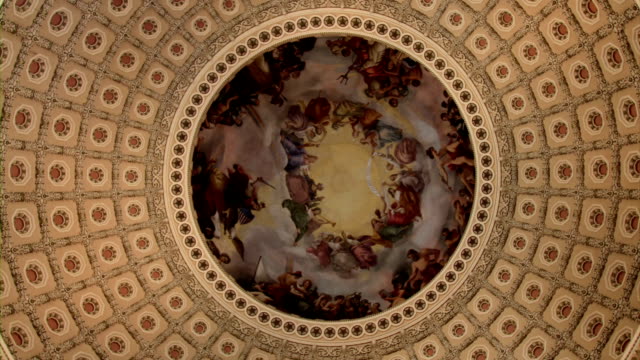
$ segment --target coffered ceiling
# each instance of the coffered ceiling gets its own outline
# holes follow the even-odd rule
[[[9,358],[112,359],[321,359],[626,359],[637,358],[640,320],[640,230],[640,8],[630,0],[451,0],[299,0],[146,1],[138,0],[14,0],[1,5],[0,68],[3,85],[1,199],[2,258],[0,262],[0,330],[3,356]],[[295,38],[322,35],[352,35],[368,38],[402,50],[432,72],[453,95],[470,130],[477,164],[475,204],[469,224],[452,260],[436,279],[402,306],[356,321],[313,321],[284,314],[255,300],[232,281],[208,252],[195,223],[189,192],[189,165],[200,122],[221,86],[258,54]]]

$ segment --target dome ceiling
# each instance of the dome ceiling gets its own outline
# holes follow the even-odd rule
[[[3,3],[0,66],[4,96],[2,122],[2,259],[0,263],[0,330],[3,356],[16,358],[115,359],[171,358],[272,359],[334,358],[383,359],[525,359],[634,358],[640,339],[639,223],[640,215],[640,67],[640,9],[630,0],[510,1],[466,0],[338,1],[143,1],[135,0],[77,1],[17,0]],[[402,52],[451,97],[466,125],[477,171],[467,227],[462,226],[459,244],[441,271],[400,305],[356,319],[327,321],[271,306],[248,293],[207,246],[207,232],[200,231],[197,190],[191,183],[200,127],[209,121],[207,111],[235,74],[276,47],[307,37],[336,41],[357,36]],[[321,95],[300,95],[278,109],[286,116],[295,101],[305,107]],[[236,261],[243,260],[231,235],[223,249]],[[239,226],[237,234],[247,255],[256,251]],[[249,213],[257,218],[240,226],[258,225],[263,209]],[[323,96],[333,109],[337,108],[336,92]],[[383,118],[394,109],[386,105],[377,111]],[[301,231],[289,222],[290,237]],[[350,125],[338,129],[353,138]],[[406,132],[404,139],[420,138],[418,133]],[[410,97],[397,99],[401,111]],[[375,205],[362,216],[370,221]],[[335,57],[332,61],[350,61],[351,57]],[[286,181],[275,185],[289,192]],[[368,194],[356,200],[366,204]]]

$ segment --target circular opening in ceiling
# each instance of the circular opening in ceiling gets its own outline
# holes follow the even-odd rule
[[[257,57],[224,86],[209,109],[200,130],[193,158],[192,177],[193,203],[200,229],[213,255],[239,285],[265,303],[287,313],[313,319],[334,320],[361,318],[400,304],[424,287],[442,268],[456,248],[471,211],[475,184],[475,168],[468,131],[457,107],[437,78],[406,54],[376,42],[356,37],[309,38],[283,44]]]

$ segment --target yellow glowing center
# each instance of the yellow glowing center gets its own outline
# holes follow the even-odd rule
[[[325,188],[318,194],[324,197],[319,206],[322,210],[322,215],[329,220],[337,223],[333,231],[344,231],[355,236],[368,234],[372,233],[370,221],[374,216],[375,209],[382,209],[384,205],[382,200],[370,190],[369,184],[371,184],[380,192],[382,188],[382,179],[385,174],[383,159],[374,156],[369,170],[369,162],[372,158],[370,145],[360,143],[351,136],[351,127],[344,127],[337,130],[328,129],[328,133],[318,148],[307,148],[308,153],[318,157],[318,160],[310,165],[310,175],[317,183],[321,183]],[[324,225],[319,231],[329,230],[330,225]],[[370,173],[370,182],[366,180]]]

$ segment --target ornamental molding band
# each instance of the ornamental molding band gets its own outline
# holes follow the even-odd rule
[[[493,190],[497,185],[497,141],[489,135],[494,131],[487,111],[480,99],[478,92],[457,63],[436,44],[428,39],[402,25],[380,16],[360,17],[361,12],[342,10],[339,17],[330,13],[321,18],[310,12],[298,12],[295,22],[278,18],[239,37],[226,46],[205,65],[186,92],[176,112],[166,149],[164,164],[187,164],[191,158],[199,123],[204,117],[202,112],[206,110],[223,84],[233,76],[235,69],[239,69],[262,51],[294,39],[311,36],[350,35],[363,35],[407,52],[440,79],[457,102],[465,105],[461,111],[465,119],[473,118],[476,125],[468,124],[469,128],[482,135],[482,140],[472,132],[471,138],[474,152],[484,165],[477,172],[484,178],[477,182],[486,196],[475,195],[474,203],[479,203],[481,197],[486,205],[472,209],[470,224],[460,240],[468,246],[462,246],[433,280],[401,308],[357,321],[327,323],[308,321],[275,311],[246,296],[220,267],[207,250],[194,216],[188,216],[184,209],[193,209],[189,193],[190,184],[189,167],[164,166],[164,191],[168,217],[182,219],[171,223],[172,233],[188,265],[203,287],[227,310],[234,313],[245,322],[264,325],[262,331],[278,337],[296,338],[301,342],[311,344],[323,338],[332,342],[359,343],[362,334],[333,335],[340,329],[366,329],[367,339],[387,336],[401,329],[392,324],[408,325],[440,309],[449,294],[455,293],[479,262],[482,251],[474,251],[475,247],[483,248],[488,242],[489,232],[483,230],[492,228],[499,196]],[[307,330],[319,326],[323,335],[314,336]],[[346,18],[345,25],[336,24],[336,18]],[[389,34],[399,30],[394,42]],[[360,27],[371,28],[363,33],[357,31]],[[284,29],[277,39],[272,34],[281,33],[276,29]],[[457,89],[452,89],[454,80],[459,84]],[[249,51],[242,58],[239,52]],[[312,25],[314,19],[318,19],[318,25]],[[468,94],[464,100],[460,98],[461,94]],[[184,204],[177,209],[175,203]]]
[[[0,358],[15,359],[475,359],[640,359],[640,4],[631,0],[298,0],[11,0],[0,4],[0,77],[2,81],[0,307]]]

